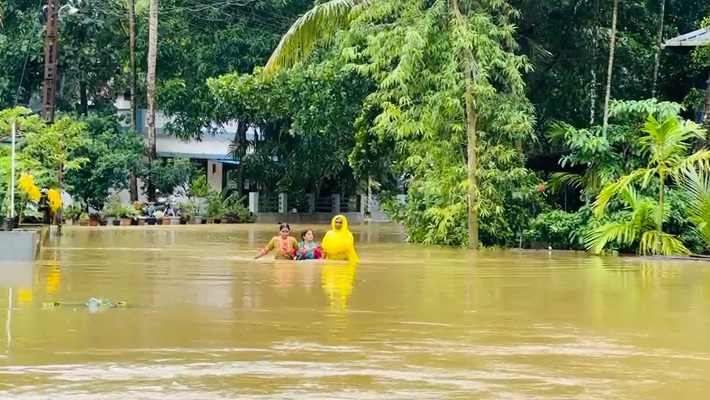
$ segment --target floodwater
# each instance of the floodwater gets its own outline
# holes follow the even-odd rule
[[[394,227],[378,225],[355,227],[354,232],[362,262],[357,266],[339,263],[254,261],[250,259],[276,230],[274,226],[220,225],[124,228],[67,228],[61,238],[49,242],[35,265],[0,265],[0,399],[10,399],[434,399],[704,399],[710,396],[710,264],[609,259],[562,253],[520,251],[471,253],[461,249],[442,249],[403,244],[403,235]],[[82,304],[92,297],[128,302],[131,308],[91,311]],[[48,310],[42,306],[49,300],[66,304]],[[327,227],[317,226],[320,235]]]

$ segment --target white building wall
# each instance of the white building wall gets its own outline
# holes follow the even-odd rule
[[[212,190],[216,191],[221,192],[223,185],[222,179],[223,177],[223,164],[208,160],[207,166],[207,170],[208,182]]]

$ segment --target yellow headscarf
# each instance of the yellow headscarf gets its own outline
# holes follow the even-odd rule
[[[354,239],[352,233],[349,231],[347,219],[342,215],[336,215],[331,222],[331,230],[327,232],[321,243],[323,251],[327,259],[336,260],[348,260],[352,262],[358,262],[359,258],[354,248]],[[341,219],[342,225],[340,229],[336,229],[335,223],[337,219]]]

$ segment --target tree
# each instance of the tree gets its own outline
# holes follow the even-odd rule
[[[438,140],[454,140],[458,132],[465,132],[466,153],[461,157],[456,146],[442,146],[451,150],[444,158],[453,160],[464,158],[467,163],[467,178],[463,183],[467,189],[468,247],[478,249],[478,216],[481,201],[477,144],[482,133],[489,130],[503,136],[530,135],[532,128],[529,106],[523,97],[524,85],[520,71],[529,68],[526,59],[506,50],[506,45],[515,42],[510,18],[518,16],[504,1],[479,2],[462,6],[455,0],[428,3],[414,0],[396,3],[391,1],[374,2],[365,0],[333,0],[316,6],[296,21],[282,39],[265,68],[266,74],[305,59],[319,40],[331,38],[343,27],[352,25],[350,43],[345,42],[343,53],[349,61],[362,62],[354,67],[359,72],[373,77],[380,87],[371,97],[383,111],[375,120],[374,129],[383,135],[395,135],[397,142],[412,142],[402,154],[409,167],[428,158],[422,153],[430,150],[424,144],[433,145],[433,132],[445,132],[446,136]],[[380,26],[375,22],[385,22],[386,9],[406,30]],[[453,123],[453,131],[445,127]]]
[[[149,25],[149,37],[147,79],[147,92],[148,114],[147,118],[148,132],[148,158],[150,163],[157,159],[155,118],[156,106],[155,101],[156,79],[156,71],[158,39],[158,0],[150,0]],[[155,188],[149,179],[147,193],[149,200],[155,200]]]
[[[130,102],[130,110],[129,115],[131,132],[135,134],[137,133],[137,82],[136,51],[136,33],[135,0],[128,0],[129,36],[129,69],[130,93],[131,97]],[[130,197],[133,202],[138,201],[138,192],[136,171],[132,169],[130,177]]]
[[[614,4],[612,17],[612,21],[609,50],[609,56],[607,72],[607,80],[605,92],[603,126],[605,133],[607,128],[609,115],[609,105],[612,83],[612,76],[614,64],[614,58],[616,42],[617,24],[619,4],[619,0],[614,0]]]
[[[680,121],[673,115],[667,117],[662,124],[653,115],[649,116],[642,130],[643,134],[637,141],[648,158],[648,167],[640,168],[620,178],[615,182],[607,185],[603,188],[594,204],[594,212],[597,217],[601,217],[604,213],[607,205],[612,198],[631,186],[635,182],[640,181],[643,188],[647,187],[655,177],[658,185],[658,205],[655,224],[657,231],[655,237],[657,246],[652,250],[656,254],[669,254],[663,252],[669,248],[664,246],[664,239],[663,224],[665,217],[664,191],[667,179],[672,179],[676,182],[680,182],[683,172],[696,166],[704,170],[710,170],[710,151],[700,150],[688,155],[692,145],[690,139],[703,137],[703,130],[696,124],[691,121]]]
[[[189,159],[179,158],[171,158],[169,159],[156,159],[148,166],[147,179],[162,195],[167,196],[172,195],[175,193],[179,195],[188,195],[191,183],[198,174],[198,169]],[[144,190],[148,190],[147,186]]]
[[[701,118],[703,126],[710,132],[710,73],[706,81],[707,85],[705,92]],[[696,64],[706,67],[710,67],[710,45],[706,45],[698,48],[693,53],[693,57]],[[710,16],[701,22],[701,26],[707,29],[710,29]]]
[[[660,54],[662,50],[663,38],[664,27],[665,13],[666,0],[660,0],[659,24],[658,33],[658,49],[657,49],[654,61],[653,79],[652,86],[651,97],[654,98],[656,97],[656,86],[658,77],[658,73],[660,64]]]
[[[84,158],[88,161],[80,168],[67,172],[65,179],[68,185],[73,187],[72,193],[83,200],[85,204],[97,210],[102,209],[105,201],[111,190],[121,190],[127,188],[126,177],[141,164],[144,151],[143,139],[131,131],[124,130],[114,116],[104,117],[91,116],[85,120],[89,140],[85,145],[74,150],[71,156]]]

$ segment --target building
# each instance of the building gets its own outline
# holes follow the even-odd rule
[[[156,146],[158,156],[171,158],[175,157],[186,158],[197,161],[203,167],[208,179],[211,188],[220,192],[226,185],[228,172],[237,168],[239,161],[229,156],[230,148],[237,131],[237,121],[233,121],[217,128],[217,134],[207,134],[207,129],[202,130],[204,134],[200,140],[193,140],[187,141],[168,135],[164,133],[165,126],[171,120],[164,113],[156,111]],[[130,94],[118,94],[115,104],[118,116],[130,115]],[[143,136],[147,144],[147,109],[137,109],[137,133]],[[247,141],[254,141],[256,134],[256,130],[250,126],[247,132]],[[127,202],[130,197],[127,191],[122,191],[120,196]],[[146,200],[144,193],[139,193],[140,200]]]

